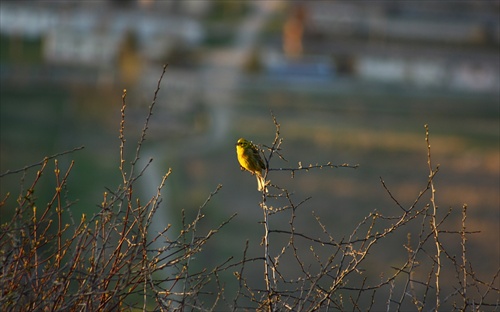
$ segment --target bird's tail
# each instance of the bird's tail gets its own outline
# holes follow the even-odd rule
[[[258,190],[261,191],[265,191],[267,194],[268,192],[266,185],[266,182],[262,174],[258,173],[256,175],[258,186]]]

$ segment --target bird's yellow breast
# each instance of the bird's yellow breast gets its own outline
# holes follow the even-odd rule
[[[252,150],[248,148],[246,150],[244,147],[237,145],[236,147],[238,160],[241,166],[247,170],[255,173],[257,172],[261,173],[261,169],[259,165],[256,161],[252,156]]]

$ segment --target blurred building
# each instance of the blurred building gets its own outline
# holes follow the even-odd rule
[[[300,5],[290,4],[282,36],[283,52],[281,59],[277,56],[277,43],[273,52],[264,53],[264,58],[270,72],[276,74],[276,68],[290,76],[300,75],[295,68],[302,68],[305,75],[317,68],[329,67],[326,71],[331,80],[335,77],[349,77],[379,83],[409,84],[417,87],[486,92],[500,92],[500,62],[499,58],[500,32],[499,2],[470,1],[432,2],[419,3],[401,1],[397,2],[345,1],[302,1]]]
[[[107,70],[121,64],[120,60],[124,53],[123,48],[134,48],[137,55],[146,62],[162,62],[171,51],[181,48],[187,49],[196,47],[203,40],[203,30],[198,21],[192,17],[197,15],[204,6],[189,5],[177,6],[174,12],[181,11],[182,14],[172,14],[175,1],[162,1],[150,4],[144,1],[134,2],[128,5],[126,0],[118,6],[111,1],[71,2],[14,2],[2,3],[0,10],[0,34],[4,41],[9,41],[10,45],[15,45],[17,41],[30,40],[39,42],[42,60],[44,64],[90,67],[99,70]],[[135,43],[132,46],[128,44],[131,40]],[[9,73],[3,73],[4,78]]]
[[[449,2],[356,2],[336,1],[334,2],[315,2],[307,3],[309,18],[306,28],[305,43],[306,51],[312,54],[321,54],[330,53],[338,65],[342,66],[342,61],[348,59],[353,65],[351,74],[359,78],[373,81],[409,83],[421,87],[431,87],[478,91],[498,92],[500,87],[500,61],[498,56],[500,40],[500,15],[498,2],[479,2],[475,1]]]
[[[378,83],[408,84],[421,88],[443,88],[449,90],[468,90],[478,92],[500,92],[500,62],[498,57],[500,41],[500,4],[496,1],[472,1],[436,1],[423,3],[402,1],[315,1],[287,2],[281,17],[282,25],[272,39],[261,43],[254,63],[262,65],[265,75],[286,79],[298,79],[302,81],[329,81],[341,77]],[[212,23],[221,33],[211,38],[219,40],[232,30],[231,26],[238,22],[231,10],[227,11],[217,1],[133,0],[123,1],[102,0],[98,1],[44,1],[2,2],[0,9],[0,35],[8,47],[4,53],[0,78],[14,77],[16,72],[6,59],[15,60],[27,50],[24,41],[32,41],[39,45],[39,58],[45,65],[95,69],[97,78],[106,76],[109,81],[121,80],[131,82],[140,75],[141,69],[149,64],[157,66],[171,56],[184,57],[191,51],[201,51],[211,30],[207,25],[207,17],[214,8],[224,11],[220,14],[236,21],[232,24]],[[54,74],[47,78],[42,67],[40,75],[31,75],[24,79],[68,79]],[[70,74],[76,71],[51,70],[51,72]],[[235,5],[227,2],[229,10]],[[115,68],[121,68],[117,75]]]

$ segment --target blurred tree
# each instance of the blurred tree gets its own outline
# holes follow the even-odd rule
[[[138,51],[138,46],[137,39],[135,33],[130,31],[126,34],[120,49],[118,59],[119,66],[120,70],[120,78],[127,86],[134,85],[140,76],[140,72],[143,65],[142,59]]]

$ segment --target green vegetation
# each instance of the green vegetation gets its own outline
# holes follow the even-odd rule
[[[42,42],[41,38],[29,39],[12,36],[5,36],[1,35],[0,38],[0,62],[8,62],[20,64],[41,64],[43,60]]]

